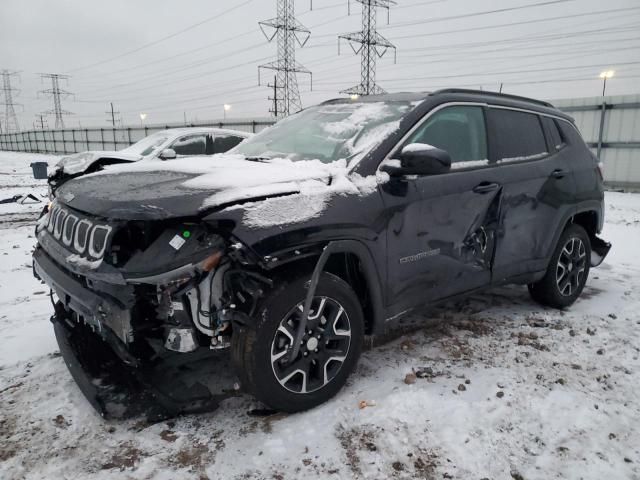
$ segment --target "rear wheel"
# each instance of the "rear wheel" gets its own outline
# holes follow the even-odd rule
[[[356,295],[348,284],[334,275],[323,273],[319,280],[298,354],[294,358],[290,358],[291,349],[301,317],[307,291],[308,277],[300,278],[284,283],[267,296],[259,309],[255,327],[241,327],[233,330],[232,349],[235,368],[245,388],[255,395],[259,400],[277,410],[291,412],[309,409],[326,401],[338,392],[355,366],[360,353],[364,330],[362,310]]]
[[[556,308],[564,308],[574,303],[581,293],[586,283],[590,267],[591,247],[589,238],[585,230],[581,226],[573,224],[566,228],[560,238],[545,275],[540,281],[529,285],[529,290],[533,299],[542,304]]]

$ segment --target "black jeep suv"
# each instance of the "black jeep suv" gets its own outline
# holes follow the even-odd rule
[[[68,182],[59,189],[55,203],[37,225],[38,245],[33,255],[35,275],[49,285],[56,297],[54,322],[59,342],[79,332],[107,347],[130,369],[140,369],[164,358],[212,350],[227,352],[242,387],[271,408],[297,412],[318,405],[336,394],[356,365],[364,336],[379,333],[393,321],[416,309],[506,282],[527,285],[534,300],[557,309],[570,306],[581,293],[591,267],[599,265],[611,246],[597,237],[603,225],[603,182],[598,163],[583,141],[572,119],[547,103],[514,96],[465,90],[443,90],[424,94],[396,94],[327,101],[281,121],[225,154],[167,162],[115,166]]]

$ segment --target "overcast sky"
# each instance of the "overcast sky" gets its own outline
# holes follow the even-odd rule
[[[276,15],[276,0],[134,0],[0,0],[0,67],[22,72],[15,86],[22,90],[15,100],[25,106],[18,111],[21,127],[31,127],[37,113],[52,108],[52,101],[36,92],[51,85],[41,83],[38,72],[64,73],[71,77],[60,85],[75,95],[63,100],[63,108],[75,114],[65,118],[66,126],[106,126],[108,104],[112,100],[124,123],[139,123],[139,113],[147,113],[147,123],[182,121],[185,115],[190,122],[222,118],[224,103],[232,105],[228,117],[268,116],[270,89],[258,86],[258,65],[276,57],[275,43],[268,44],[257,24]],[[597,74],[606,69],[616,70],[616,76],[608,82],[607,94],[640,93],[640,1],[636,0],[399,0],[391,10],[389,25],[384,10],[378,14],[379,32],[397,46],[397,63],[392,51],[379,61],[377,75],[379,85],[389,91],[424,91],[457,86],[498,90],[501,81],[506,92],[548,99],[601,95],[602,83]],[[360,6],[352,1],[352,15],[347,16],[347,0],[314,0],[311,12],[309,0],[296,0],[297,19],[312,31],[308,45],[297,51],[297,59],[313,72],[313,92],[307,76],[298,78],[304,106],[337,96],[339,91],[359,83],[360,61],[345,43],[338,57],[337,35],[361,29]],[[482,13],[516,7],[526,7],[502,12]],[[170,36],[150,46],[144,46]]]

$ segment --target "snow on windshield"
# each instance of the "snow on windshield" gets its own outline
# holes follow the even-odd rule
[[[146,137],[132,145],[122,150],[124,152],[136,154],[144,156],[151,154],[154,150],[165,142],[169,138],[167,134],[163,132],[159,132],[150,135]]]
[[[269,158],[278,157],[289,159],[293,161],[308,160],[318,160],[324,163],[330,163],[346,158],[351,166],[396,130],[402,117],[413,107],[409,102],[374,102],[370,103],[358,102],[315,106],[284,119],[238,146],[233,152],[250,156],[256,156]]]

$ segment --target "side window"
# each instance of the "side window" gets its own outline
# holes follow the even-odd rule
[[[428,144],[448,152],[452,162],[452,169],[466,168],[488,164],[487,145],[487,138],[483,110],[478,106],[453,106],[444,108],[435,113],[422,125],[416,130],[405,145],[415,143]]]
[[[215,140],[213,143],[213,154],[226,152],[230,150],[236,146],[245,139],[242,137],[232,135],[222,136],[216,135]]]
[[[498,108],[490,108],[487,113],[492,136],[492,163],[513,162],[534,159],[547,154],[547,146],[540,119],[536,114]]]
[[[177,155],[204,155],[206,152],[206,139],[207,135],[203,134],[196,135],[193,135],[182,137],[175,141],[171,147],[175,151]]]
[[[541,117],[542,122],[544,127],[547,138],[547,142],[549,147],[552,151],[559,151],[564,145],[561,135],[555,120],[549,117]]]

